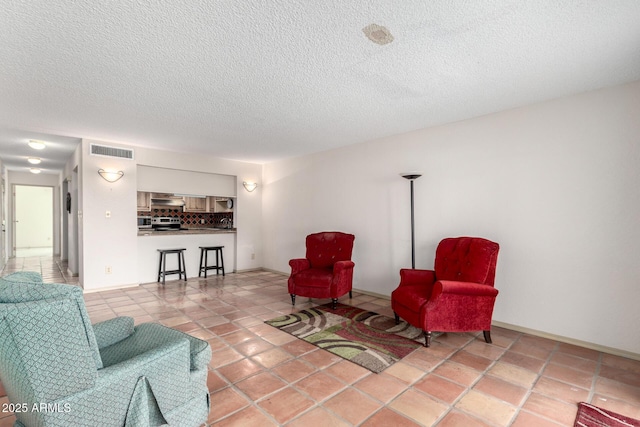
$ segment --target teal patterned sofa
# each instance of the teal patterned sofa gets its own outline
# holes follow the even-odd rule
[[[161,425],[182,426],[199,426],[206,422],[209,410],[209,395],[207,387],[207,372],[212,350],[207,342],[158,324],[148,323],[135,326],[131,317],[118,317],[91,326],[80,288],[72,285],[42,283],[41,275],[31,272],[19,272],[0,278],[0,377],[16,415],[15,426],[111,426],[144,427]]]

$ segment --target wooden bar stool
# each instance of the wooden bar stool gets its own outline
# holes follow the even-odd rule
[[[184,276],[184,280],[187,281],[186,268],[184,258],[184,254],[185,248],[178,249],[157,249],[160,254],[159,262],[158,275],[157,281],[160,282],[161,277],[163,286],[165,282],[166,275],[179,274],[179,281]],[[166,255],[175,253],[178,257],[178,269],[174,270],[166,271]]]
[[[223,250],[224,246],[201,246],[200,249],[201,250],[199,276],[200,278],[204,272],[204,277],[207,278],[207,270],[216,270],[216,275],[218,275],[219,271],[222,271],[222,275],[225,276],[224,264],[223,257]],[[211,266],[208,265],[208,252],[212,250],[215,251],[216,259],[216,264]]]

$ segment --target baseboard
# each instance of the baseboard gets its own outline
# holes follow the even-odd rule
[[[493,320],[491,325],[540,337],[578,346],[614,355],[636,360],[640,360],[640,354],[606,346],[601,345],[564,336],[554,334],[529,328]]]
[[[87,294],[96,292],[100,292],[114,290],[120,289],[131,288],[140,286],[139,282],[134,284],[131,284],[121,285],[102,287],[89,289],[89,290],[83,288],[83,294]]]
[[[389,295],[385,295],[376,293],[374,292],[353,288],[353,291],[360,293],[365,295],[372,296],[383,299],[389,300],[391,299]]]
[[[273,273],[280,274],[287,277],[291,274],[289,273],[288,273],[272,269],[261,267],[253,270],[244,270],[247,271],[254,271],[261,270]]]
[[[243,273],[259,271],[265,271],[283,274],[285,273],[277,272],[277,271],[264,268],[260,267],[256,267],[258,268],[254,268],[239,270],[234,270],[234,273]]]

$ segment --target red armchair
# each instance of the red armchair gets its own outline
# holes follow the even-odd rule
[[[288,289],[291,296],[292,304],[295,305],[295,295],[305,296],[311,298],[332,298],[332,309],[336,308],[338,298],[347,293],[352,297],[352,281],[354,264],[351,260],[352,249],[355,235],[339,232],[321,232],[306,236],[306,258],[292,259],[289,263],[292,271],[288,281]]]
[[[436,250],[434,270],[402,269],[400,273],[401,280],[397,289],[392,292],[391,302],[397,324],[401,318],[410,324],[423,330],[425,335],[425,346],[430,347],[432,331],[449,332],[482,331],[486,342],[491,343],[490,329],[493,309],[498,290],[494,288],[494,282],[499,245],[486,239],[470,237],[446,238],[440,242]]]

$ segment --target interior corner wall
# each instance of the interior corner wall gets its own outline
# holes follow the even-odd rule
[[[481,236],[501,243],[495,286],[500,290],[494,313],[495,321],[630,352],[640,355],[640,339],[635,326],[640,323],[639,255],[640,251],[640,119],[640,81],[624,85],[377,140],[317,154],[265,164],[263,171],[263,215],[264,267],[288,273],[288,260],[304,255],[304,236],[312,232],[335,229],[356,234],[354,287],[388,296],[399,282],[399,269],[410,266],[410,184],[399,176],[400,172],[423,171],[423,176],[415,181],[416,268],[432,268],[436,244],[444,237],[466,235]]]

